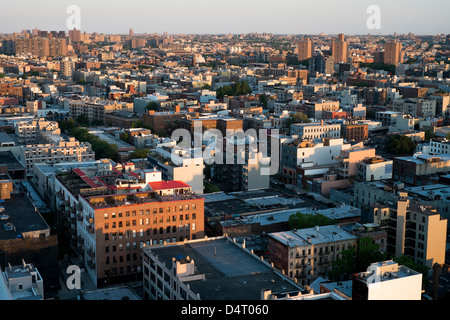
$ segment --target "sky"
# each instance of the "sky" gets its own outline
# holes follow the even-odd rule
[[[450,1],[444,0],[263,0],[128,0],[15,0],[0,4],[0,33],[19,32],[24,29],[29,30],[36,28],[49,31],[69,31],[67,21],[73,17],[72,12],[67,13],[67,8],[74,4],[80,9],[79,22],[82,31],[112,34],[127,34],[131,27],[135,33],[202,34],[217,34],[262,32],[278,34],[318,34],[322,32],[326,34],[375,34],[412,33],[420,35],[428,35],[441,33],[450,34],[450,24],[446,15],[450,10]],[[374,14],[366,11],[371,4],[379,7],[380,28],[372,29],[368,28],[367,21]]]

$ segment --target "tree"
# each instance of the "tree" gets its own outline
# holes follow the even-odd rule
[[[354,273],[355,267],[355,261],[356,249],[353,247],[342,251],[338,257],[332,264],[330,269],[329,276],[330,280],[334,281],[338,281],[348,279],[350,275]]]
[[[406,256],[400,256],[402,257],[397,257],[393,258],[393,261],[399,264],[416,271],[422,273],[422,287],[425,288],[428,282],[428,274],[430,270],[427,266],[415,263],[410,257]]]
[[[446,139],[450,140],[450,134],[449,132],[446,136]]]
[[[259,100],[263,105],[264,108],[267,108],[268,102],[268,98],[266,94],[261,94],[259,98]]]
[[[207,183],[205,183],[204,193],[210,193],[219,192],[220,190],[221,189],[217,186],[213,184]]]
[[[159,106],[158,103],[157,103],[153,101],[151,102],[149,102],[146,107],[146,110],[152,110],[157,111],[159,110]]]
[[[428,141],[430,141],[433,137],[434,139],[435,133],[431,130],[426,130],[425,133],[425,139],[423,140]]]
[[[130,154],[130,158],[133,159],[138,159],[147,158],[147,156],[149,152],[149,150],[144,148],[140,148],[135,150]]]
[[[386,144],[386,145],[389,151],[395,154],[407,155],[411,155],[413,154],[416,147],[416,143],[409,137],[401,135],[394,135],[390,137],[389,138]]]
[[[298,123],[309,123],[311,122],[307,115],[301,112],[296,112],[298,113],[291,114],[289,118],[285,121],[285,124],[287,128],[290,128],[291,124]]]
[[[367,270],[367,269],[372,263],[386,260],[386,254],[380,251],[380,245],[375,243],[371,238],[367,237],[363,237],[357,240],[355,271],[358,272],[362,272]]]
[[[291,229],[298,229],[311,228],[317,226],[335,225],[336,221],[334,220],[319,214],[309,214],[298,212],[290,216],[288,220],[289,225]]]

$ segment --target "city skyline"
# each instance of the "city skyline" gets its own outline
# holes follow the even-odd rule
[[[30,9],[25,12],[19,7],[5,4],[6,9],[0,13],[0,33],[11,33],[24,29],[63,30],[68,31],[67,20],[70,14],[66,13],[67,8],[72,5],[79,6],[81,13],[81,30],[88,33],[127,34],[131,27],[136,34],[147,33],[192,34],[242,34],[255,32],[260,33],[287,34],[332,34],[363,35],[367,34],[378,35],[404,34],[411,33],[421,35],[428,35],[446,33],[447,22],[444,15],[434,14],[427,14],[427,12],[444,12],[450,8],[450,3],[443,3],[437,0],[425,2],[400,0],[393,3],[386,1],[358,1],[350,0],[337,4],[329,0],[324,0],[315,2],[307,1],[301,2],[289,0],[274,1],[270,0],[240,2],[235,0],[228,1],[226,5],[211,5],[205,0],[193,0],[187,1],[175,0],[168,2],[149,2],[139,1],[132,7],[126,3],[115,1],[91,3],[85,0],[56,2],[47,0],[38,3],[28,0],[23,0],[23,7]],[[366,22],[372,13],[367,13],[368,7],[376,4],[380,9],[381,29],[369,29]],[[408,14],[401,14],[405,9],[406,5]]]

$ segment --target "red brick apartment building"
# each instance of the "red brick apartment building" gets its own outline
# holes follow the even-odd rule
[[[82,260],[87,272],[98,287],[111,283],[138,279],[142,274],[142,263],[141,252],[142,248],[204,237],[204,199],[191,192],[191,187],[182,181],[161,181],[161,171],[129,169],[132,164],[114,166],[111,171],[99,176],[92,177],[88,170],[75,169],[58,175],[55,190],[57,197],[58,219],[63,225],[72,247]]]

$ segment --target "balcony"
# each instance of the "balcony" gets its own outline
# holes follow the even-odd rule
[[[93,227],[92,226],[88,226],[87,229],[88,233],[93,234],[94,234],[94,230],[95,231]]]
[[[79,213],[77,213],[76,216],[76,220],[79,221],[83,221],[83,215]]]

